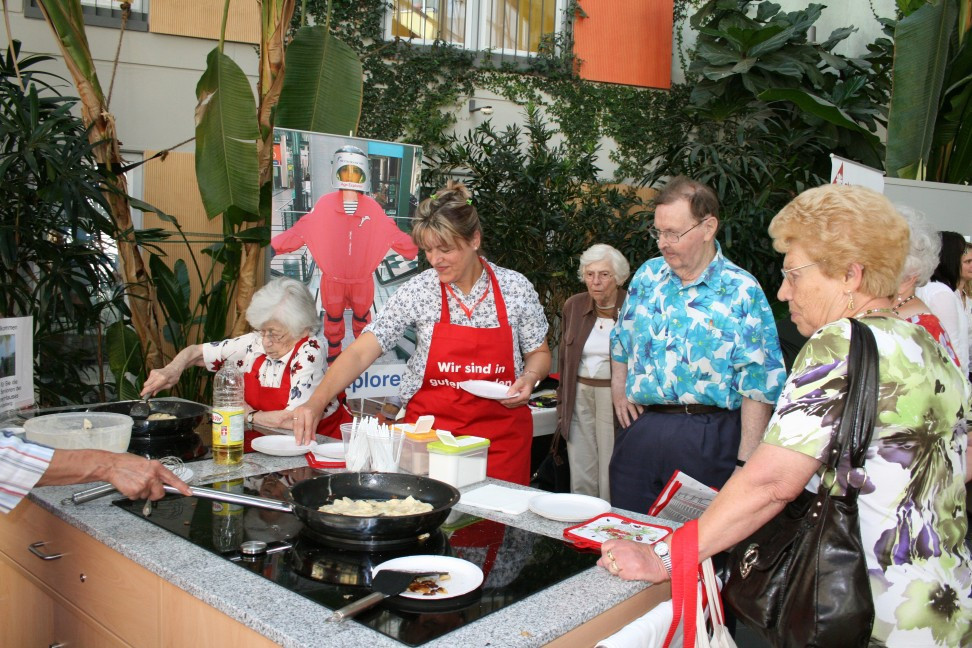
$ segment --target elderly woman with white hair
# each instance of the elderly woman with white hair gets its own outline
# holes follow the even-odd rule
[[[895,205],[908,224],[910,244],[901,274],[897,297],[892,311],[899,317],[925,329],[941,344],[948,356],[967,374],[969,352],[968,335],[959,335],[959,318],[961,307],[957,297],[943,284],[931,280],[941,261],[942,239],[938,232],[934,230],[922,214],[904,205]],[[934,304],[925,301],[930,297],[935,300]],[[946,315],[949,319],[947,323],[941,318]]]
[[[921,214],[905,206],[897,206],[898,211],[905,217],[909,227],[909,250],[900,275],[895,305],[891,309],[900,318],[925,328],[934,339],[939,342],[950,359],[958,366],[966,370],[955,349],[953,343],[942,322],[916,292],[920,288],[927,285],[939,263],[941,244],[940,236],[927,222]]]
[[[247,320],[254,330],[242,336],[217,342],[193,345],[183,349],[167,366],[152,371],[142,387],[142,396],[175,386],[185,368],[199,365],[214,373],[226,362],[234,362],[244,374],[247,439],[260,435],[253,433],[253,425],[292,430],[294,409],[306,401],[324,376],[326,365],[320,333],[321,320],[316,310],[314,299],[302,283],[288,278],[278,278],[271,281],[255,292],[246,313]],[[317,429],[317,434],[340,437],[340,423],[351,421],[350,411],[336,398],[329,403]]]
[[[616,248],[605,244],[594,244],[580,256],[578,276],[587,285],[587,290],[570,297],[564,304],[562,318],[562,336],[558,353],[560,377],[558,392],[558,423],[556,435],[566,438],[572,492],[609,499],[609,466],[614,446],[616,424],[611,392],[610,332],[616,322],[619,310],[626,296],[626,291],[620,287],[630,275],[630,264]]]

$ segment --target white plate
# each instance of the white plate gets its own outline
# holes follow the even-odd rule
[[[343,460],[345,456],[345,449],[342,441],[333,442],[319,443],[312,450],[313,454],[318,458],[330,460]]]
[[[483,398],[495,400],[502,400],[508,398],[507,393],[510,386],[490,381],[478,380],[468,380],[458,383],[460,387],[470,393]]]
[[[594,497],[576,494],[545,494],[536,496],[529,501],[529,509],[536,514],[553,520],[565,522],[579,522],[587,520],[610,510],[611,506],[607,501]]]
[[[406,598],[421,600],[438,600],[456,597],[471,592],[479,587],[484,579],[484,574],[478,566],[468,561],[453,557],[433,555],[416,555],[396,558],[377,565],[373,570],[373,574],[385,569],[393,569],[416,572],[433,572],[448,573],[450,577],[445,580],[438,580],[439,585],[444,588],[446,592],[429,596],[418,593],[405,591],[399,595]]]
[[[295,456],[302,455],[316,447],[316,442],[311,442],[307,445],[297,446],[294,437],[289,435],[269,435],[255,438],[251,444],[253,449],[264,454],[279,456]]]

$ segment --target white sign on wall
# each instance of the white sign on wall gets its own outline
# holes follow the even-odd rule
[[[884,176],[883,172],[853,161],[831,154],[832,167],[830,180],[831,184],[841,184],[863,186],[880,193],[884,193]]]
[[[34,402],[33,379],[33,326],[31,317],[0,319],[0,411],[15,409],[31,406]]]
[[[395,363],[393,364],[374,364],[362,373],[346,390],[346,397],[351,398],[372,398],[398,396],[398,390],[406,365],[405,363]]]

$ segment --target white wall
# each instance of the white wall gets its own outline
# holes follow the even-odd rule
[[[205,68],[207,54],[217,45],[214,40],[173,36],[126,30],[123,38],[120,59],[112,92],[110,109],[116,120],[118,136],[125,151],[164,150],[194,136],[195,87]],[[77,92],[64,65],[50,29],[44,20],[28,18],[23,15],[21,1],[9,2],[12,38],[22,41],[22,53],[45,54],[57,57],[59,63],[45,67],[66,79],[64,94],[76,96]],[[107,96],[111,84],[112,66],[118,44],[120,29],[87,26],[86,32],[103,90]],[[256,86],[257,58],[255,46],[226,42],[224,52],[236,61]],[[181,151],[194,151],[194,142],[177,149]]]

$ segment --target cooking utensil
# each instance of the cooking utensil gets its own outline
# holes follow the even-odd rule
[[[140,401],[135,401],[131,406],[129,415],[135,418],[147,418],[151,413],[151,409],[149,403],[149,395],[147,395]]]
[[[416,580],[440,577],[441,573],[427,573],[392,570],[383,570],[374,574],[372,581],[372,593],[337,610],[329,617],[328,622],[339,622],[371,607],[377,604],[386,598],[402,593]]]
[[[415,538],[434,531],[444,522],[452,508],[459,500],[460,494],[457,489],[445,483],[422,476],[397,473],[341,473],[315,477],[298,483],[290,490],[285,501],[232,493],[208,488],[190,487],[192,494],[200,498],[293,513],[313,532],[330,537],[355,541],[376,541]],[[320,512],[318,508],[339,498],[385,500],[410,496],[434,506],[431,511],[411,515],[359,517]],[[175,488],[165,485],[166,492],[179,494]]]
[[[99,498],[118,491],[111,483],[106,483],[101,485],[82,490],[65,499],[64,502],[70,501],[76,505],[82,504]],[[188,483],[193,477],[193,470],[184,464],[180,458],[172,456],[167,456],[159,460],[161,464],[170,470],[178,477]]]
[[[153,399],[148,402],[150,414],[163,413],[171,415],[175,418],[160,420],[148,420],[147,416],[138,416],[132,412],[136,404],[143,405],[143,400],[134,400],[102,403],[89,406],[88,411],[102,411],[126,414],[132,417],[134,421],[132,432],[132,438],[154,438],[183,436],[191,434],[195,429],[209,414],[210,408],[205,405],[189,401],[161,399]]]

